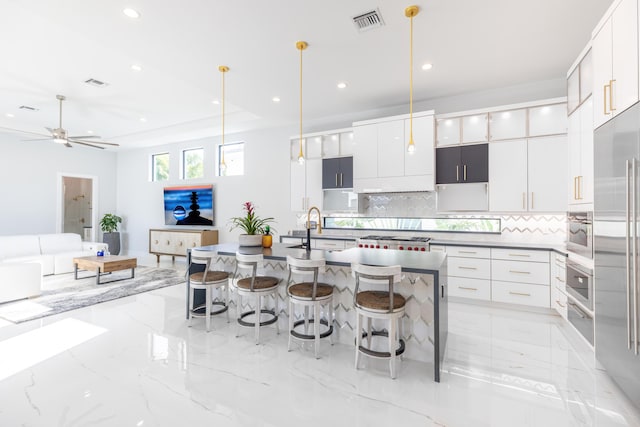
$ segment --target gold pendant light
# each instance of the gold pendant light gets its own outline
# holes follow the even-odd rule
[[[220,174],[225,176],[227,167],[224,157],[225,129],[225,73],[229,71],[229,67],[222,65],[217,68],[222,74],[222,94],[221,98],[222,110],[222,136],[221,146],[220,153],[221,151],[220,170]]]
[[[412,155],[415,151],[415,146],[413,138],[412,127],[413,103],[413,18],[417,15],[419,11],[419,7],[415,5],[411,5],[405,9],[405,16],[410,18],[410,129],[409,140],[407,148],[407,152]]]
[[[302,65],[302,51],[306,49],[308,46],[307,42],[303,41],[296,42],[296,47],[300,52],[300,129],[299,148],[298,163],[303,164],[305,160],[303,150],[302,125]]]

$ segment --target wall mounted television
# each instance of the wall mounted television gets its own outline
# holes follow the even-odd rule
[[[214,225],[214,196],[212,184],[202,185],[167,187],[164,188],[164,211],[165,225],[178,225],[193,226]]]

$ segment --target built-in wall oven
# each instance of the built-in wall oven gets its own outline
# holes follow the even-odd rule
[[[594,307],[593,270],[585,266],[572,261],[568,260],[566,266],[566,287],[568,299],[568,320],[584,337],[589,343],[594,344]]]
[[[567,249],[571,252],[592,259],[593,257],[593,229],[592,231],[593,216],[593,212],[567,212]]]

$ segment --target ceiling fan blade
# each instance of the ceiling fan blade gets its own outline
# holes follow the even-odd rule
[[[76,142],[81,141],[79,142],[84,142],[92,144],[106,145],[113,146],[119,146],[119,144],[115,143],[106,142],[102,141],[85,141],[69,137],[68,140],[71,142]]]
[[[100,138],[100,136],[94,135],[85,135],[83,136],[68,136],[68,138],[75,139],[85,139],[96,138]]]
[[[49,137],[50,139],[50,135],[48,135],[40,133],[33,132],[20,130],[11,128],[4,127],[0,127],[0,130],[3,130],[11,132],[22,133],[30,134],[45,137]]]
[[[104,149],[104,147],[97,146],[90,143],[86,143],[81,141],[75,140],[68,140],[67,144],[70,145],[69,142],[87,146],[94,148],[100,149]]]

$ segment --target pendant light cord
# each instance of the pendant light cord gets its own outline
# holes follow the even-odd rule
[[[410,144],[413,144],[412,122],[413,108],[413,14],[410,18]]]
[[[303,67],[302,57],[303,53],[303,48],[300,48],[300,65],[299,69],[300,73],[299,78],[300,103],[300,109],[299,113],[300,119],[300,123],[299,154],[299,159],[304,158],[302,144],[302,128],[303,130],[302,123],[303,112],[302,110],[303,106],[302,102],[303,96],[303,91],[302,93],[303,87],[302,81],[303,75],[302,73]]]
[[[226,166],[224,155],[225,133],[225,73],[230,69],[226,66],[222,65],[217,68],[222,74],[222,93],[221,97],[222,105],[222,136],[220,159],[221,159],[220,164],[220,169],[225,170]]]

